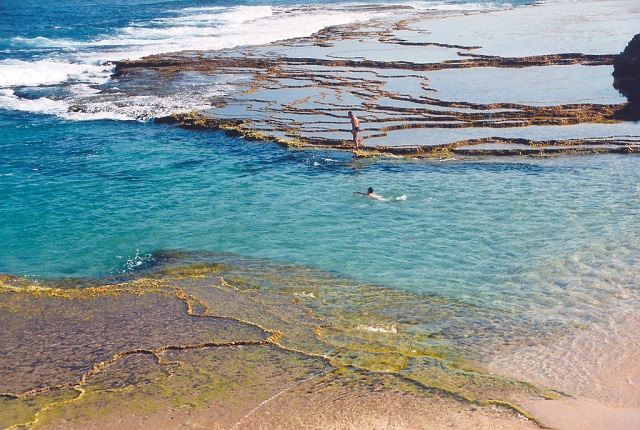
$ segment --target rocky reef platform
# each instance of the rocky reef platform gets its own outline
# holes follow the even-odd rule
[[[433,428],[537,429],[542,424],[519,405],[526,402],[568,398],[562,392],[511,378],[498,377],[473,366],[467,356],[478,348],[464,340],[484,338],[490,350],[513,333],[513,323],[508,315],[487,318],[488,312],[463,302],[390,290],[383,286],[362,283],[316,269],[248,258],[233,254],[201,252],[159,251],[137,273],[101,279],[35,279],[0,274],[0,321],[6,329],[0,333],[4,353],[0,355],[0,429],[129,429],[133,428],[186,429],[397,428],[421,428],[426,421]],[[391,310],[389,315],[402,313],[412,304],[418,304],[407,330],[398,330],[376,306]],[[437,338],[421,333],[415,320],[426,317],[443,331]],[[556,339],[561,333],[547,326],[544,334]],[[460,339],[459,346],[445,338],[447,332]],[[534,324],[525,324],[525,331],[541,329]],[[375,305],[378,296],[385,304]]]
[[[390,154],[411,157],[439,157],[493,155],[540,155],[564,153],[634,153],[640,151],[640,122],[629,114],[631,101],[614,87],[613,64],[636,33],[640,12],[640,4],[631,0],[600,1],[592,0],[577,4],[553,1],[508,10],[470,14],[450,13],[403,15],[401,20],[388,19],[326,29],[310,37],[261,46],[220,51],[165,54],[117,64],[113,79],[120,87],[140,92],[162,91],[178,81],[210,81],[217,91],[210,97],[211,109],[170,115],[156,121],[194,128],[222,129],[249,139],[263,139],[289,145],[354,150],[347,111],[354,111],[362,121],[360,156]]]

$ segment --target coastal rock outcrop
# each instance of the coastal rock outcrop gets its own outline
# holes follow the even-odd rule
[[[634,123],[638,117],[639,92],[626,90],[638,79],[637,69],[625,67],[638,59],[637,48],[628,48],[625,55],[599,52],[585,45],[585,53],[541,51],[534,49],[510,49],[495,45],[495,39],[472,32],[458,35],[454,44],[446,31],[436,37],[434,20],[417,18],[403,23],[380,21],[327,30],[306,38],[288,40],[257,47],[239,47],[228,50],[168,53],[117,63],[113,74],[114,94],[129,89],[128,97],[167,95],[180,99],[179,106],[184,106],[186,83],[202,87],[194,95],[207,91],[211,96],[178,112],[160,105],[154,117],[156,121],[192,128],[221,130],[244,139],[269,141],[288,146],[310,146],[341,150],[354,150],[345,113],[351,110],[359,113],[364,126],[360,135],[363,149],[355,152],[358,157],[385,155],[426,158],[468,157],[494,155],[546,155],[586,153],[635,153],[640,151],[640,136]],[[611,67],[617,59],[619,65],[616,74],[620,89],[611,87]],[[534,43],[541,36],[533,28],[524,38]],[[576,79],[589,85],[566,85]]]
[[[613,74],[614,80],[613,86],[628,99],[630,105],[628,110],[633,111],[636,116],[640,116],[640,34],[636,34],[625,49],[614,62],[614,70]]]

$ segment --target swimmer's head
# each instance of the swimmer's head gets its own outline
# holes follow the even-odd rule
[[[370,194],[374,192],[373,188],[371,187],[369,187],[367,191],[368,194]]]

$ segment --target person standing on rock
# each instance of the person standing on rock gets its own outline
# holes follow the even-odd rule
[[[358,136],[360,128],[360,122],[356,115],[351,111],[348,111],[348,116],[351,120],[353,141],[357,151],[359,148],[359,143]]]

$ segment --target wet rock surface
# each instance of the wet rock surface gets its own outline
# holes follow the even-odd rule
[[[397,21],[377,21],[342,27],[333,27],[304,39],[291,40],[265,46],[210,52],[183,52],[118,63],[113,78],[121,87],[162,89],[163,84],[188,75],[200,83],[208,79],[220,91],[209,99],[212,108],[166,116],[155,120],[187,127],[221,129],[246,138],[274,141],[287,145],[354,150],[347,112],[353,110],[361,120],[361,156],[385,154],[419,157],[498,155],[538,155],[568,153],[634,153],[640,151],[640,127],[629,114],[637,98],[637,88],[619,73],[613,86],[611,76],[614,64],[627,64],[614,53],[602,52],[580,40],[575,41],[576,52],[548,52],[563,47],[553,36],[540,33],[539,25],[563,24],[563,5],[554,4],[466,16],[423,16]],[[499,29],[486,28],[495,15],[512,14],[512,19],[523,26],[509,43]],[[585,16],[595,30],[608,24],[607,15],[586,9]],[[629,1],[597,3],[609,13],[628,13]],[[630,29],[620,28],[602,48],[628,35]],[[620,84],[631,85],[631,90],[616,91]],[[459,29],[453,35],[442,31],[447,27]]]
[[[332,421],[352,420],[352,403],[334,403],[337,399],[354,396],[373,418],[388,416],[387,401],[400,406],[407,395],[416,402],[415,410],[427,415],[419,421],[444,413],[450,422],[458,413],[473,407],[483,421],[492,420],[491,428],[537,428],[537,419],[519,407],[520,402],[567,397],[557,390],[487,373],[463,357],[478,349],[477,339],[485,339],[490,351],[514,335],[513,315],[490,316],[481,306],[437,297],[392,290],[380,285],[365,284],[316,269],[249,258],[233,254],[203,252],[159,251],[138,273],[106,279],[64,279],[40,280],[0,274],[0,321],[6,329],[0,335],[4,348],[0,364],[5,371],[0,376],[0,428],[88,429],[127,428],[175,429],[176,423],[203,422],[204,428],[293,428],[330,428]],[[555,324],[541,326],[534,322],[524,325],[521,335],[556,339],[566,331]],[[322,415],[313,408],[331,401],[338,416],[315,426],[306,423]],[[375,297],[379,297],[407,330],[385,325],[389,318],[376,310]],[[436,330],[428,338],[414,328],[425,315]],[[470,416],[460,428],[483,428]],[[383,403],[369,396],[374,392],[387,392]],[[421,304],[408,314],[408,303]],[[407,415],[398,409],[397,418]]]

